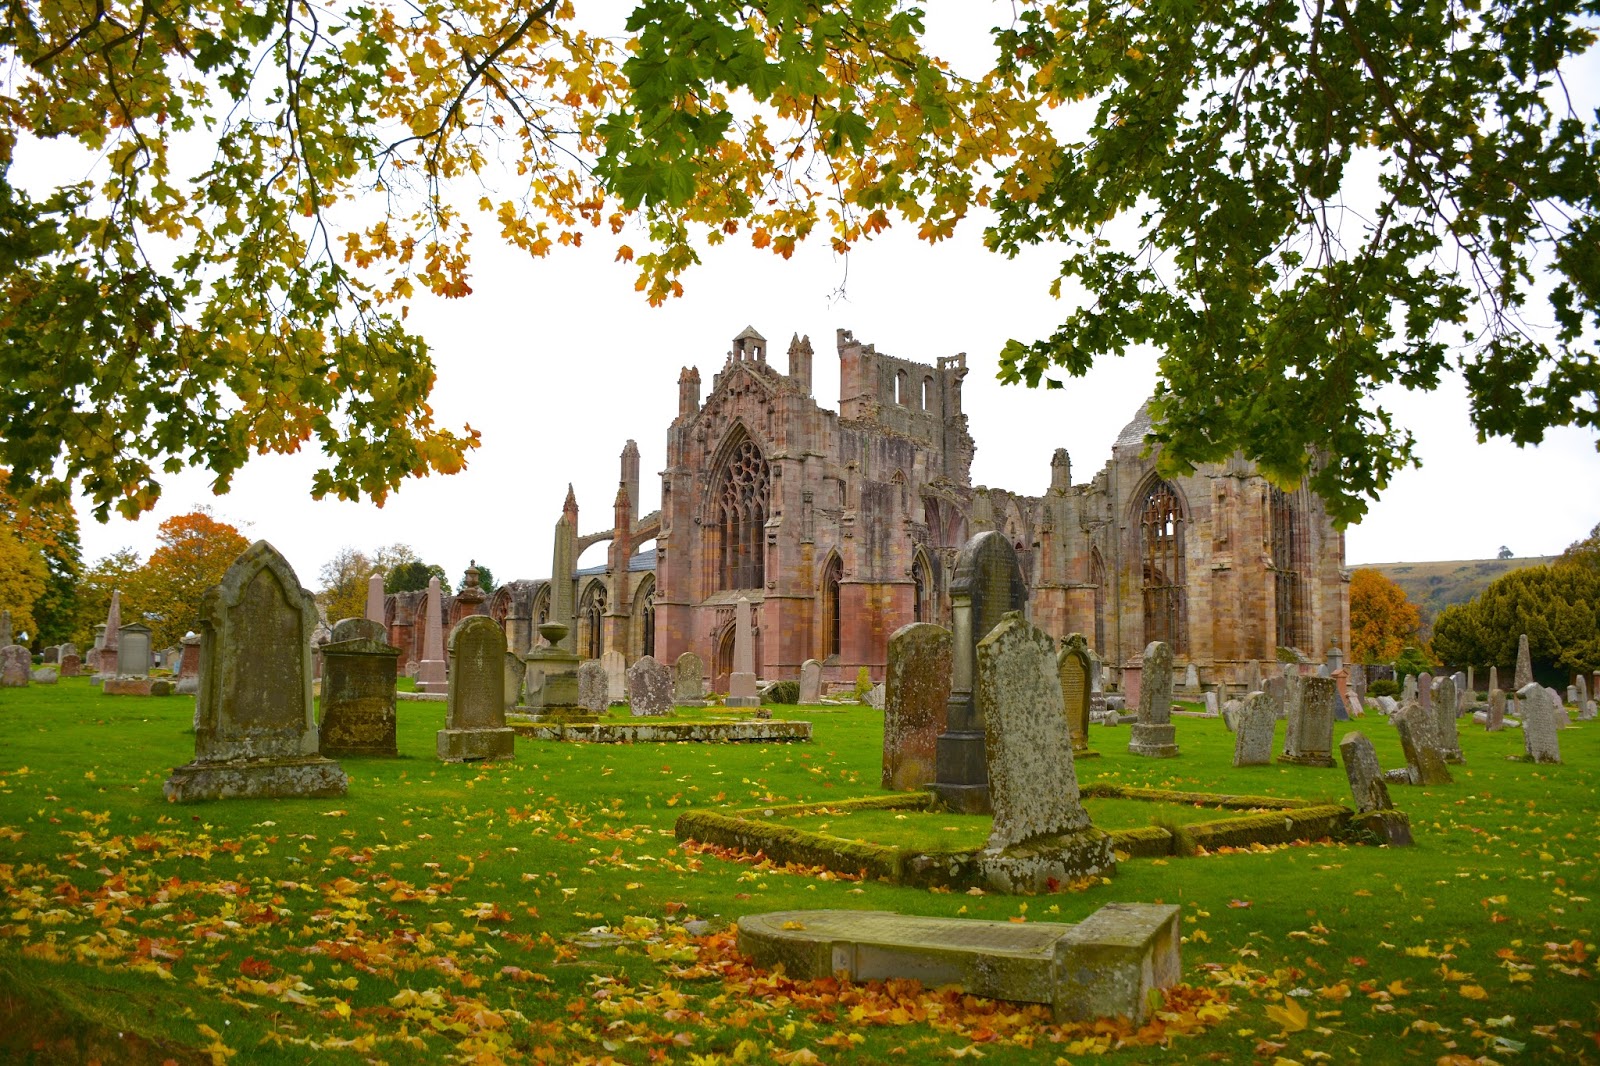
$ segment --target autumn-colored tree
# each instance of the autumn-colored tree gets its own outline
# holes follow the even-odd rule
[[[0,608],[10,612],[14,639],[24,632],[35,634],[38,629],[34,613],[35,605],[44,593],[49,574],[42,555],[18,535],[8,522],[0,518]]]
[[[345,547],[323,565],[319,573],[320,588],[317,594],[318,604],[329,624],[348,618],[364,617],[369,578],[373,571],[373,564],[365,554],[353,548]]]
[[[28,626],[14,625],[14,633],[25,629],[40,643],[59,643],[70,638],[74,620],[77,585],[82,565],[77,518],[69,500],[45,494],[28,504],[18,500],[8,491],[9,473],[0,468],[0,525],[16,543],[0,548],[0,555],[9,561],[0,563],[0,607],[11,608],[14,620],[27,614]],[[42,562],[44,574],[43,586],[34,592],[24,611],[15,606],[27,599]]]
[[[1550,684],[1572,673],[1600,670],[1600,569],[1564,560],[1554,564],[1514,570],[1495,580],[1469,603],[1444,610],[1435,621],[1433,643],[1436,653],[1452,664],[1497,665],[1503,673],[1514,667],[1520,635],[1527,633],[1535,673]]]
[[[229,566],[249,547],[249,542],[234,525],[216,520],[204,509],[164,520],[158,530],[159,545],[132,580],[131,599],[137,606],[140,616],[153,630],[152,638],[155,648],[175,647],[186,632],[198,629],[201,598],[205,590],[218,583]],[[125,600],[124,621],[132,621]]]
[[[1420,620],[1419,608],[1409,601],[1402,589],[1378,570],[1359,567],[1350,574],[1349,601],[1352,655],[1358,663],[1393,663],[1406,647],[1417,643]]]
[[[92,645],[95,627],[105,624],[113,592],[120,590],[124,622],[142,618],[142,612],[136,599],[141,563],[138,553],[130,548],[124,548],[96,561],[85,569],[78,585],[74,619],[70,637],[85,654]]]

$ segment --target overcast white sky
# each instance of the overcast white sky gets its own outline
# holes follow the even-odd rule
[[[734,335],[751,324],[769,339],[771,358],[782,368],[790,334],[810,334],[815,350],[815,393],[824,406],[837,408],[838,369],[832,337],[840,326],[894,355],[926,361],[965,350],[970,368],[964,403],[977,444],[973,481],[1036,495],[1047,486],[1052,449],[1069,449],[1075,482],[1087,482],[1108,458],[1111,442],[1152,388],[1153,357],[1113,360],[1054,393],[1002,386],[995,379],[998,351],[1009,338],[1034,340],[1059,323],[1069,309],[1047,295],[1058,258],[1045,248],[1011,262],[983,250],[980,227],[969,222],[952,241],[930,247],[896,231],[858,248],[846,263],[817,241],[788,261],[741,246],[710,249],[705,265],[684,278],[687,295],[655,309],[633,290],[634,268],[611,262],[612,246],[604,240],[536,262],[483,238],[477,244],[473,295],[455,302],[420,301],[410,319],[431,344],[439,375],[432,403],[442,425],[477,427],[483,440],[464,473],[410,482],[383,507],[309,499],[314,456],[258,457],[238,475],[228,495],[213,498],[203,471],[167,478],[159,508],[136,522],[96,523],[82,506],[84,555],[90,561],[127,545],[148,556],[161,520],[202,505],[283,551],[307,587],[316,588],[319,567],[341,548],[407,543],[456,581],[472,557],[491,567],[497,581],[549,575],[552,533],[569,481],[577,491],[583,533],[608,526],[621,448],[631,437],[642,452],[642,512],[657,508],[667,426],[675,414],[679,367],[697,364],[707,392]],[[1424,467],[1400,475],[1348,539],[1348,563],[1491,557],[1505,544],[1518,556],[1555,554],[1600,522],[1600,460],[1592,434],[1563,429],[1530,450],[1474,439],[1461,381],[1453,377],[1436,393],[1383,398],[1419,438]],[[975,40],[970,22],[944,21],[935,3],[935,49],[950,56]],[[1578,82],[1592,112],[1600,65],[1593,52]],[[601,547],[583,561],[600,562]]]

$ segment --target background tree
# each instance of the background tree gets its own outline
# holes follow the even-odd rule
[[[126,623],[140,617],[151,627],[153,646],[158,649],[178,645],[184,634],[198,627],[201,596],[210,587],[218,583],[228,568],[251,544],[234,525],[215,519],[203,509],[164,520],[158,528],[158,547],[132,579],[131,599],[140,613],[131,615],[125,599],[123,616]]]
[[[81,652],[86,654],[92,645],[95,627],[105,624],[113,591],[121,590],[124,623],[141,618],[142,613],[136,600],[141,561],[137,552],[130,548],[124,548],[96,561],[85,569],[77,588],[76,611],[70,639],[78,644]]]
[[[1508,680],[1506,671],[1514,667],[1520,634],[1527,633],[1535,673],[1544,683],[1561,684],[1574,672],[1600,671],[1600,569],[1563,560],[1550,565],[1519,569],[1497,579],[1469,603],[1442,611],[1435,623],[1434,650],[1450,664],[1497,665]]]
[[[342,619],[365,617],[369,578],[373,571],[373,565],[366,555],[353,548],[345,547],[321,567],[319,574],[320,588],[317,597],[318,603],[330,625]]]
[[[41,554],[21,538],[9,522],[0,517],[0,609],[10,610],[13,639],[19,639],[22,632],[33,634],[39,629],[34,614],[35,605],[44,594],[49,575],[48,569]]]
[[[1588,535],[1572,544],[1558,557],[1557,562],[1565,562],[1585,566],[1600,572],[1600,523],[1597,523]]]
[[[1514,555],[1510,548],[1502,544],[1497,554],[1497,558],[1502,559],[1509,559],[1514,558]]]
[[[394,593],[427,589],[430,578],[439,577],[441,591],[448,594],[451,590],[443,568],[437,565],[423,563],[419,559],[401,563],[388,571],[385,578],[385,593]]]
[[[30,506],[17,499],[8,491],[8,473],[0,468],[0,526],[8,529],[22,551],[38,557],[45,566],[44,584],[31,601],[28,612],[32,619],[27,631],[41,644],[55,644],[69,639],[73,628],[78,581],[82,568],[80,539],[76,515],[70,503],[46,496]],[[21,600],[25,588],[31,587],[31,577],[24,579],[21,574],[36,575],[34,563],[18,564],[14,551],[9,548],[3,553],[13,561],[9,564],[0,564],[0,583],[6,583],[5,573],[12,574],[10,597]]]
[[[1407,646],[1419,642],[1420,612],[1400,587],[1377,570],[1359,567],[1351,572],[1349,591],[1351,650],[1355,661],[1366,663],[1392,663]]]

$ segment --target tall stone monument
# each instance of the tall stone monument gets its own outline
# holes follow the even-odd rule
[[[952,636],[948,629],[928,623],[912,623],[897,630],[889,639],[884,701],[884,732],[882,754],[882,787],[893,790],[921,789],[934,781],[938,742],[947,711],[951,685]]]
[[[427,618],[425,622],[423,658],[419,663],[416,679],[416,690],[425,693],[442,693],[448,691],[447,669],[443,636],[441,584],[436,576],[429,579],[426,601]]]
[[[1520,695],[1524,687],[1533,682],[1533,677],[1531,665],[1531,656],[1528,637],[1526,633],[1522,633],[1519,637],[1517,656],[1514,675],[1513,690]]]
[[[456,625],[451,632],[449,650],[454,666],[448,679],[446,728],[437,733],[437,752],[439,760],[451,762],[512,759],[514,753],[514,732],[506,725],[504,693],[504,659],[506,644],[504,633],[493,619],[483,615],[470,615]]]
[[[1456,679],[1452,676],[1443,676],[1434,683],[1432,712],[1435,720],[1435,731],[1441,755],[1447,763],[1460,764],[1465,761],[1460,746],[1457,724],[1458,710],[1458,692]]]
[[[201,658],[195,716],[195,761],[175,769],[163,788],[168,801],[183,802],[239,797],[340,796],[347,792],[347,777],[337,763],[319,754],[319,736],[312,695],[311,638],[319,620],[312,595],[301,587],[289,563],[266,541],[256,541],[227,569],[220,583],[206,591],[200,603]]]
[[[1080,632],[1067,635],[1057,656],[1057,670],[1064,701],[1064,707],[1075,759],[1099,756],[1098,752],[1089,751],[1088,738],[1091,708],[1091,662],[1086,639]]]
[[[754,661],[754,642],[751,617],[751,600],[741,595],[737,600],[735,622],[734,661],[729,680],[730,691],[726,700],[726,707],[756,707],[760,705]]]
[[[946,808],[962,813],[991,813],[985,750],[986,726],[973,692],[977,644],[1010,612],[1024,609],[1028,592],[1014,548],[1006,536],[990,529],[970,538],[959,555],[950,588],[952,608],[952,653],[951,688],[944,732],[938,736],[934,791]]]
[[[321,647],[324,665],[321,692],[322,718],[319,733],[322,754],[332,757],[350,755],[397,756],[396,723],[398,658],[402,650],[386,643],[386,627],[381,623],[364,617],[339,620],[332,629],[330,642]]]
[[[1171,722],[1172,692],[1172,654],[1165,642],[1155,641],[1147,645],[1142,656],[1143,663],[1137,721],[1131,727],[1131,737],[1128,747],[1130,753],[1141,756],[1162,758],[1178,756],[1179,751],[1175,741],[1175,727]]]
[[[380,625],[386,625],[384,575],[380,573],[373,573],[369,578],[366,604],[365,609],[365,618]]]
[[[120,590],[114,590],[109,605],[103,640],[97,657],[92,663],[95,674],[103,676],[115,676],[118,670],[118,634],[121,627]]]

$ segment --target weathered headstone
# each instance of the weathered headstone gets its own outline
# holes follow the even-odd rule
[[[948,629],[928,623],[912,623],[897,630],[889,639],[885,689],[881,787],[897,791],[921,789],[934,781],[939,736],[943,728],[951,686],[952,635]]]
[[[11,644],[0,648],[0,687],[26,687],[30,683],[32,663],[30,649],[21,645]]]
[[[1385,696],[1379,696],[1377,700],[1378,707],[1381,713],[1388,717],[1392,717],[1398,710],[1400,705],[1393,697]]]
[[[602,715],[606,713],[609,705],[608,681],[604,665],[598,660],[585,660],[579,665],[577,674],[578,684],[578,703],[591,714]]]
[[[450,635],[449,650],[453,667],[448,680],[446,728],[437,732],[437,758],[451,762],[512,759],[514,754],[514,732],[506,725],[503,658],[507,650],[504,632],[491,617],[471,614],[455,626]]]
[[[1220,704],[1217,691],[1214,690],[1205,692],[1204,699],[1205,712],[1208,716],[1217,717],[1220,713]]]
[[[1415,701],[1426,711],[1432,712],[1432,703],[1434,679],[1429,672],[1425,671],[1416,676],[1415,687]]]
[[[512,711],[520,700],[526,673],[526,664],[520,654],[510,648],[508,640],[508,648],[504,661],[505,676],[504,687],[505,708],[508,713]]]
[[[1226,729],[1230,732],[1236,733],[1238,728],[1239,720],[1243,713],[1245,705],[1245,701],[1241,699],[1230,699],[1224,703],[1222,710],[1222,718]]]
[[[1489,692],[1488,699],[1488,709],[1485,725],[1486,731],[1498,731],[1504,727],[1504,723],[1506,708],[1506,694],[1497,687],[1492,687]]]
[[[880,682],[869,689],[865,698],[866,705],[876,710],[884,710],[886,696],[884,683]]]
[[[629,698],[628,669],[623,653],[615,649],[603,651],[599,661],[604,671],[607,698],[610,703],[619,704],[627,702]]]
[[[1366,697],[1368,686],[1367,669],[1362,663],[1351,663],[1347,668],[1349,672],[1349,684],[1360,700],[1364,701]]]
[[[1176,756],[1179,752],[1175,742],[1175,727],[1171,722],[1172,692],[1172,654],[1166,643],[1155,641],[1147,645],[1142,655],[1143,665],[1137,721],[1132,725],[1129,752],[1136,755],[1165,758]]]
[[[1332,746],[1334,683],[1329,677],[1302,677],[1294,688],[1288,711],[1283,754],[1279,761],[1294,764],[1327,767],[1335,765],[1331,754]]]
[[[182,638],[175,691],[181,694],[194,694],[198,692],[199,680],[200,645],[201,639],[197,634],[191,632]]]
[[[670,714],[673,708],[673,677],[670,669],[648,654],[636,660],[627,670],[628,702],[632,716],[660,716]]]
[[[971,538],[961,550],[950,587],[952,607],[952,656],[951,691],[944,732],[939,736],[934,791],[947,808],[963,813],[989,813],[990,807],[985,750],[986,727],[973,693],[977,645],[1009,612],[1023,609],[1028,593],[1015,550],[1007,536],[989,529]]]
[[[803,704],[815,704],[820,700],[823,669],[821,662],[814,659],[807,659],[802,663],[799,680],[798,703]]]
[[[1264,682],[1262,691],[1268,695],[1274,706],[1276,717],[1280,720],[1286,719],[1287,713],[1289,680],[1282,676],[1268,677]]]
[[[333,627],[329,643],[322,646],[324,668],[320,700],[323,715],[319,731],[321,753],[333,757],[349,755],[397,756],[396,725],[396,684],[400,649],[386,643],[385,625],[362,617],[339,620]]]
[[[8,647],[14,645],[14,638],[12,618],[9,609],[0,609],[0,647]]]
[[[1235,721],[1235,749],[1232,766],[1269,765],[1272,760],[1271,752],[1277,719],[1276,709],[1270,696],[1263,692],[1253,692],[1246,697]]]
[[[1258,691],[1263,691],[1263,671],[1259,660],[1250,660],[1245,683],[1247,693]]]
[[[1413,841],[1407,816],[1393,807],[1382,770],[1371,741],[1359,731],[1350,731],[1340,740],[1340,754],[1348,779],[1357,811],[1353,824],[1375,833],[1390,846],[1410,846]]]
[[[382,626],[386,626],[384,575],[380,573],[373,573],[369,578],[365,614],[366,619]],[[387,635],[383,639],[387,642]]]
[[[116,673],[124,677],[147,676],[151,668],[151,629],[141,623],[136,622],[121,626],[118,635]]]
[[[1109,870],[1115,865],[1109,836],[1094,829],[1080,801],[1069,733],[1064,715],[1054,645],[1050,636],[1015,612],[1007,615],[977,646],[976,697],[985,726],[988,781],[994,817],[983,860],[993,884],[1009,891]],[[1026,855],[1007,854],[1013,847],[1030,844]]]
[[[703,663],[699,656],[692,652],[687,651],[679,655],[674,668],[674,703],[681,706],[702,706],[704,702],[703,673]]]
[[[319,737],[311,688],[311,639],[318,617],[313,595],[301,587],[289,563],[266,541],[256,541],[228,568],[219,584],[205,591],[200,604],[201,660],[196,698],[195,761],[175,769],[163,787],[168,801],[179,802],[241,797],[344,796],[349,783],[339,764],[319,754]]]
[[[441,588],[437,576],[429,579],[426,598],[423,659],[418,663],[415,687],[417,691],[427,693],[449,692],[443,633]]]
[[[1433,684],[1434,696],[1432,712],[1435,719],[1435,730],[1440,752],[1447,763],[1459,764],[1465,762],[1460,746],[1457,726],[1458,708],[1458,690],[1453,676],[1444,676]]]
[[[42,665],[30,671],[30,679],[33,684],[54,685],[58,680],[58,671],[56,665]]]
[[[1513,690],[1520,694],[1523,688],[1528,684],[1533,682],[1529,641],[1527,634],[1522,632],[1519,637],[1518,648],[1514,674]]]
[[[728,707],[755,707],[760,705],[754,661],[754,642],[751,615],[751,602],[746,596],[740,596],[737,601],[735,617],[733,668],[729,676],[730,691],[725,702]]]
[[[1400,700],[1402,704],[1406,702],[1416,702],[1419,687],[1416,675],[1407,675],[1402,685]]]
[[[1080,633],[1071,633],[1064,641],[1057,658],[1057,671],[1064,700],[1065,712],[1075,757],[1079,759],[1099,755],[1088,748],[1088,732],[1090,709],[1090,681],[1091,665],[1086,638]]]
[[[1537,763],[1561,763],[1559,733],[1566,715],[1543,686],[1531,682],[1518,691],[1522,704],[1521,723],[1523,731],[1526,759]]]
[[[1126,706],[1137,708],[1141,699],[1144,662],[1142,655],[1135,655],[1124,663],[1121,673],[1121,693]]]
[[[1582,716],[1590,699],[1590,694],[1586,678],[1580,674],[1577,679],[1575,687],[1576,691],[1574,703]]]
[[[59,661],[60,676],[67,677],[74,677],[80,674],[82,667],[82,660],[78,648],[74,643],[69,642],[61,645],[61,653]]]
[[[1364,716],[1363,706],[1361,700],[1353,690],[1347,694],[1345,705],[1346,720],[1360,718]]]
[[[1419,785],[1439,785],[1453,783],[1438,747],[1433,716],[1414,701],[1404,702],[1391,718],[1399,736],[1407,764],[1404,774],[1409,783]]]
[[[1197,665],[1190,663],[1185,668],[1183,684],[1184,691],[1191,694],[1200,692],[1200,682]]]
[[[1091,649],[1088,653],[1090,665],[1089,670],[1089,703],[1091,716],[1104,712],[1107,708],[1107,698],[1104,691],[1103,680],[1103,666],[1098,654]]]
[[[53,645],[44,648],[42,654],[42,663],[45,665],[53,665],[59,663],[60,645]]]
[[[98,658],[93,660],[92,664],[96,675],[113,676],[118,672],[118,635],[121,627],[120,590],[114,590],[110,602]]]

